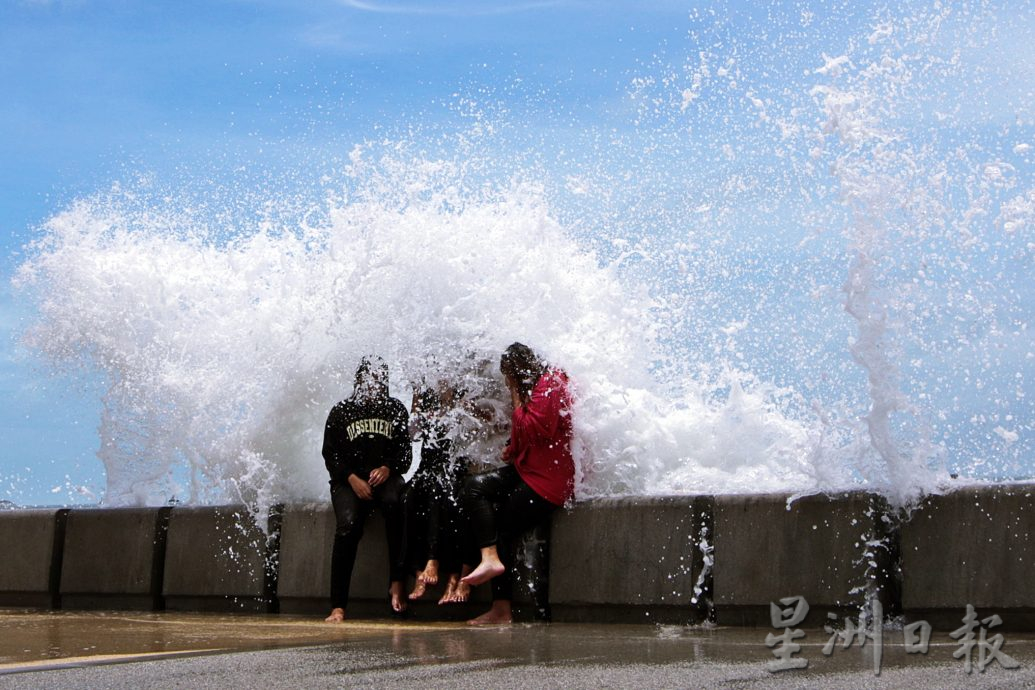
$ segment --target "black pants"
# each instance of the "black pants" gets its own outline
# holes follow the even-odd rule
[[[404,517],[403,499],[404,482],[401,476],[391,475],[384,483],[372,489],[373,496],[372,500],[363,500],[358,497],[347,482],[331,481],[331,496],[336,518],[336,529],[332,553],[331,570],[331,594],[332,608],[347,608],[351,579],[359,542],[362,537],[366,519],[375,506],[379,507],[385,521],[389,558],[389,583],[403,580],[406,574],[403,561]]]
[[[523,533],[544,522],[557,507],[539,495],[523,481],[515,468],[509,465],[496,470],[470,476],[465,485],[465,506],[468,514],[471,532],[479,549],[495,545],[500,559],[505,567],[504,573],[491,580],[493,600],[512,600],[512,550]]]
[[[406,533],[407,563],[413,571],[421,571],[429,560],[438,560],[441,573],[458,573],[463,562],[472,561],[463,551],[462,511],[459,502],[459,490],[450,491],[436,486],[411,482],[406,491]]]

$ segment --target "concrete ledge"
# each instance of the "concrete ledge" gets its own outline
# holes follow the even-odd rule
[[[707,619],[710,580],[704,572],[704,552],[707,548],[712,522],[713,500],[709,497],[671,497],[601,499],[582,503],[569,512],[558,512],[554,517],[550,579],[550,602],[555,620],[576,621],[600,620],[600,615],[612,622],[659,622],[692,623]]]
[[[0,606],[22,606],[44,608],[59,608],[58,590],[61,574],[63,546],[67,509],[41,509],[37,510],[17,510],[0,512],[0,554],[4,555],[0,563]]]
[[[803,626],[822,626],[828,612],[857,618],[869,591],[894,615],[900,603],[909,621],[926,620],[938,629],[958,629],[968,603],[983,617],[999,614],[1003,630],[1035,628],[1035,484],[965,487],[949,495],[930,497],[896,530],[890,529],[889,511],[880,497],[858,492],[806,497],[787,505],[788,495],[598,499],[554,514],[550,554],[545,548],[548,531],[529,535],[517,551],[539,562],[538,600],[529,594],[527,567],[515,573],[515,606],[519,621],[550,614],[562,621],[693,623],[712,616],[722,625],[755,625],[770,628],[769,604],[784,597],[803,595],[811,607]],[[272,512],[267,521],[269,540],[240,506],[160,509],[17,510],[0,512],[0,605],[48,607],[167,608],[175,610],[277,611],[323,615],[328,605],[334,518],[329,503],[295,504]],[[388,573],[383,521],[376,511],[368,520],[353,578],[352,617],[386,617]],[[490,596],[485,585],[467,606],[437,606],[438,588],[413,607],[419,619],[431,620],[462,619],[483,611]],[[714,564],[710,574],[704,560],[710,546]],[[164,564],[161,559],[161,534],[167,533]]]
[[[330,598],[330,565],[335,529],[335,519],[332,507],[326,503],[287,505],[283,511],[281,541],[281,565],[278,583],[278,594],[281,610],[286,613],[326,613]],[[375,510],[364,523],[364,535],[360,542],[350,590],[350,606],[357,615],[365,608],[363,601],[370,601],[378,610],[386,608],[389,572],[387,547],[383,519]]]
[[[329,602],[330,558],[334,527],[333,512],[328,504],[289,504],[284,507],[282,518],[280,564],[278,579],[278,596],[281,613],[318,614],[326,609]]]
[[[161,610],[164,606],[161,597],[169,508],[123,508],[119,509],[73,509],[68,513],[60,589],[62,608]]]
[[[170,513],[162,591],[167,609],[180,610],[276,612],[277,556],[277,539],[279,527],[279,510],[268,517],[269,540],[242,506],[218,506],[220,507],[174,508]]]
[[[902,604],[907,620],[926,620],[938,630],[951,630],[960,627],[968,603],[975,607],[981,619],[997,613],[1003,621],[1002,629],[1035,629],[1035,484],[966,487],[945,495],[928,497],[901,527],[900,546],[903,581]]]
[[[868,589],[877,593],[889,614],[894,605],[892,582],[895,574],[890,549],[870,543],[887,539],[886,507],[882,497],[859,492],[802,497],[788,506],[788,494],[719,496],[715,498],[714,547],[714,599],[718,624],[771,626],[769,604],[785,597],[803,596],[811,608],[804,625],[823,626],[828,612],[858,617]]]

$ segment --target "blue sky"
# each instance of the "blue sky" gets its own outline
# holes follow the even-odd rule
[[[0,433],[0,496],[28,503],[93,499],[64,485],[102,487],[96,452],[101,381],[49,375],[16,342],[32,307],[9,286],[22,249],[40,223],[75,199],[143,173],[175,185],[185,179],[230,178],[238,172],[252,184],[276,184],[279,175],[314,178],[354,143],[413,127],[455,122],[465,97],[500,107],[557,147],[587,128],[636,130],[636,111],[628,96],[634,79],[644,74],[664,77],[667,65],[692,63],[699,51],[746,46],[745,63],[763,52],[772,63],[773,84],[764,65],[757,72],[759,87],[780,94],[780,75],[819,68],[824,53],[837,54],[850,36],[865,36],[881,8],[861,3],[781,2],[776,3],[550,0],[334,0],[231,0],[148,2],[133,0],[0,0],[0,282]],[[1020,27],[1031,26],[1030,6],[1023,2],[1005,5],[1021,15]],[[1023,91],[1035,75],[1021,70],[1014,88]],[[1013,115],[1008,95],[1000,96],[1004,120]],[[1017,36],[999,36],[1009,47]],[[709,31],[720,16],[721,31]]]

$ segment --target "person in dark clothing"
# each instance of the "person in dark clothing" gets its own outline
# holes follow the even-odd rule
[[[511,436],[502,458],[505,465],[499,469],[471,476],[465,483],[464,500],[471,529],[481,553],[481,562],[461,582],[474,586],[492,580],[493,602],[489,612],[467,622],[473,625],[508,623],[512,621],[510,556],[513,544],[521,534],[546,520],[554,510],[572,499],[574,492],[574,462],[571,449],[572,436],[571,403],[567,375],[561,370],[547,366],[529,347],[515,342],[502,354],[500,367],[510,391],[512,404]]]
[[[407,539],[411,569],[416,572],[415,586],[408,598],[416,600],[425,594],[427,586],[438,584],[440,572],[446,576],[446,589],[438,604],[466,600],[470,587],[460,585],[459,580],[464,559],[462,555],[462,518],[460,491],[467,469],[467,459],[455,453],[460,430],[454,413],[458,411],[460,392],[443,380],[436,390],[429,388],[415,395],[411,411],[413,422],[411,426],[412,436],[421,440],[421,459],[417,470],[408,482],[406,495]]]
[[[344,621],[358,544],[362,536],[365,520],[376,505],[385,519],[389,556],[389,591],[393,612],[402,613],[407,607],[402,585],[406,575],[403,550],[404,535],[403,476],[409,469],[412,459],[407,410],[400,401],[389,396],[387,365],[379,358],[364,358],[357,370],[353,395],[334,406],[327,419],[322,452],[330,478],[331,496],[336,518],[336,526],[331,565],[331,611],[327,622]]]

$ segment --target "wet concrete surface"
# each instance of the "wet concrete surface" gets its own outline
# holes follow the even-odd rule
[[[963,660],[952,656],[961,646],[946,633],[933,632],[928,654],[906,654],[901,630],[885,629],[880,676],[875,675],[872,640],[864,648],[836,646],[828,657],[822,650],[830,635],[822,630],[806,629],[795,658],[807,660],[808,668],[771,672],[766,665],[776,660],[765,639],[772,629],[643,625],[530,624],[474,629],[456,623],[356,621],[330,626],[319,619],[285,616],[149,613],[0,611],[0,688],[321,688],[354,687],[563,688],[731,687],[940,688],[1035,687],[1035,634],[1005,633],[1003,651],[1021,664],[1011,671],[994,662],[979,673],[979,647],[972,648],[973,671],[968,675]]]

